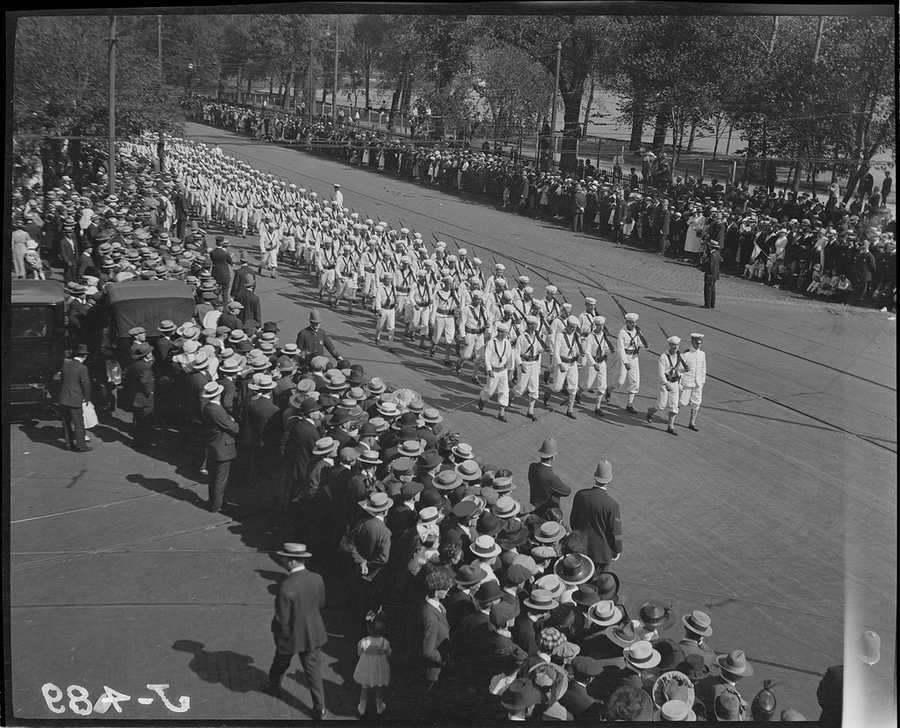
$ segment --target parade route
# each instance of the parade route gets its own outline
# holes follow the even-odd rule
[[[466,247],[489,267],[495,258],[528,275],[537,290],[552,280],[581,311],[580,290],[595,297],[613,333],[623,320],[607,290],[638,314],[653,353],[662,352],[666,332],[686,338],[691,331],[704,331],[710,376],[698,422],[701,432],[689,432],[683,411],[675,438],[658,421],[648,426],[642,415],[656,397],[655,355],[642,353],[644,376],[635,415],[626,414],[621,394],[602,420],[591,416],[592,396],[573,421],[538,405],[536,424],[523,417],[523,400],[514,401],[505,425],[475,407],[478,387],[405,340],[376,346],[372,313],[320,307],[309,277],[287,267],[257,283],[264,319],[279,322],[281,341],[293,341],[315,305],[342,354],[390,384],[416,389],[485,461],[514,470],[517,500],[527,502],[527,468],[543,438],[553,435],[561,447],[555,470],[574,489],[589,486],[595,463],[609,457],[616,471],[611,490],[621,504],[625,547],[617,568],[628,605],[635,609],[650,597],[672,606],[678,616],[698,607],[709,612],[715,630],[710,642],[719,652],[744,648],[757,673],[741,683],[741,693],[750,700],[767,677],[780,683],[784,703],[817,718],[816,686],[826,667],[843,661],[844,623],[881,633],[883,652],[878,668],[889,675],[896,661],[896,322],[881,312],[813,302],[748,281],[726,278],[719,283],[717,310],[702,308],[702,274],[690,266],[456,196],[303,152],[260,143],[203,125],[187,123],[187,134],[261,170],[328,196],[335,181],[343,187],[345,205],[364,215]],[[12,698],[17,718],[73,717],[69,694],[55,702],[51,687],[84,686],[93,705],[106,686],[131,697],[103,713],[106,718],[237,720],[306,718],[310,698],[296,661],[285,682],[287,698],[280,700],[261,692],[272,655],[271,622],[274,586],[282,576],[265,512],[249,509],[232,519],[203,509],[206,486],[190,468],[174,434],[151,454],[135,452],[128,443],[128,416],[121,413],[96,427],[92,453],[67,452],[60,421],[12,423],[10,501]],[[325,681],[328,710],[338,718],[353,718],[357,695],[351,676],[356,658],[338,585],[329,584]],[[232,248],[254,253],[255,240],[231,237]]]

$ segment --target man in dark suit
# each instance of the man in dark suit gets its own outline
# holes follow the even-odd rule
[[[360,520],[353,528],[348,539],[350,546],[350,555],[356,568],[357,594],[356,606],[359,618],[358,625],[362,625],[367,611],[375,605],[373,597],[378,583],[379,576],[390,558],[391,546],[391,532],[383,521],[393,502],[387,494],[380,492],[373,492],[365,500],[356,505],[369,516]]]
[[[619,558],[622,549],[621,521],[619,503],[607,493],[607,488],[613,477],[611,462],[604,460],[597,466],[594,476],[594,486],[580,490],[574,496],[570,518],[573,533],[581,533],[586,543],[585,555],[589,556],[598,570],[604,570],[610,562]]]
[[[228,303],[230,296],[232,271],[233,261],[231,255],[226,246],[225,237],[221,235],[217,235],[215,239],[216,247],[209,254],[212,265],[212,275],[219,285],[221,298],[223,305]]]
[[[558,451],[556,442],[554,438],[549,438],[543,442],[538,452],[540,461],[529,466],[528,476],[530,491],[530,501],[537,508],[551,499],[551,493],[555,492],[563,496],[572,492],[569,486],[565,485],[552,469],[553,461]]]
[[[257,494],[263,494],[268,485],[271,468],[277,457],[280,440],[280,411],[272,400],[272,393],[275,387],[275,383],[270,374],[256,374],[247,387],[253,394],[244,411],[243,426],[241,430],[241,446],[247,456],[249,479],[250,484],[257,484]],[[282,498],[278,503],[281,507],[286,506],[287,500]]]
[[[854,286],[853,291],[853,303],[859,305],[867,296],[869,286],[877,270],[875,258],[869,249],[869,241],[861,240],[852,260],[852,271],[850,276]]]
[[[603,665],[600,661],[588,656],[578,655],[570,663],[573,675],[569,682],[567,691],[560,699],[560,704],[570,712],[577,719],[588,716],[594,716],[598,706],[596,700],[587,693],[587,685],[592,679],[603,672]]]
[[[250,267],[245,251],[241,251],[239,258],[239,267],[234,270],[230,293],[232,298],[238,298],[247,288],[255,283],[255,278]]]
[[[298,333],[296,344],[303,356],[313,357],[323,355],[326,349],[335,360],[341,359],[333,342],[326,332],[321,327],[321,318],[317,309],[312,309],[309,318],[309,325]]]
[[[151,444],[153,438],[155,405],[155,379],[153,371],[153,351],[151,346],[144,341],[136,345],[132,352],[133,362],[125,369],[121,404],[124,410],[132,412],[133,422],[133,445],[137,448],[144,448]]]
[[[442,602],[446,597],[453,582],[444,570],[432,570],[426,577],[426,599],[419,604],[413,625],[413,634],[410,643],[412,652],[411,657],[414,663],[420,666],[426,697],[430,693],[439,680],[442,668],[446,661],[450,634],[445,609]]]
[[[86,344],[79,344],[76,348],[73,356],[64,360],[62,367],[60,392],[56,401],[61,410],[67,442],[70,449],[77,452],[85,452],[91,450],[85,443],[85,431],[82,404],[90,401],[91,396],[91,385],[88,370],[84,363],[88,353],[88,348]]]
[[[313,701],[313,715],[316,720],[324,720],[326,712],[323,681],[321,648],[327,641],[327,634],[321,611],[325,606],[325,586],[320,575],[307,569],[305,564],[311,555],[304,544],[286,543],[277,554],[284,559],[289,575],[279,586],[271,628],[276,646],[276,651],[269,672],[265,691],[276,696],[280,693],[281,681],[295,654],[299,657],[308,681]]]
[[[220,512],[223,505],[232,463],[236,456],[235,438],[239,432],[239,425],[227,412],[221,404],[222,385],[215,382],[207,382],[201,395],[203,399],[202,417],[206,432],[207,453],[206,458],[209,477],[209,511],[216,513]]]
[[[189,217],[188,203],[186,197],[184,187],[179,183],[174,196],[172,199],[175,210],[176,226],[176,236],[180,239],[184,239],[185,226]]]
[[[708,249],[701,258],[700,266],[704,274],[704,308],[715,309],[715,304],[716,282],[718,281],[722,259],[719,249],[720,245],[716,239],[711,237],[706,243]]]
[[[313,450],[316,442],[320,438],[319,426],[322,416],[321,405],[313,399],[305,399],[299,405],[299,412],[287,422],[282,438],[281,449],[287,463],[287,483],[285,487],[290,497],[303,490],[309,473]]]
[[[250,321],[255,321],[257,326],[262,322],[260,298],[255,294],[255,279],[247,281],[244,290],[236,294],[234,298],[242,304],[241,319],[244,324]]]

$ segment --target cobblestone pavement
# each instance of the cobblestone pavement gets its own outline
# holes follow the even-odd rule
[[[476,247],[547,268],[573,301],[581,281],[600,281],[638,311],[653,346],[662,341],[657,324],[683,335],[697,328],[706,331],[711,374],[696,434],[680,427],[677,439],[621,409],[620,397],[602,422],[580,408],[577,422],[540,408],[538,423],[529,422],[515,405],[506,426],[474,408],[477,387],[405,342],[375,347],[370,314],[323,311],[325,323],[347,357],[394,384],[408,385],[444,411],[447,422],[489,462],[513,468],[519,498],[527,501],[526,467],[543,437],[554,435],[560,443],[559,474],[575,488],[585,487],[597,460],[609,456],[617,473],[612,489],[622,506],[626,552],[618,564],[628,605],[637,606],[650,597],[671,602],[677,612],[705,607],[714,620],[713,645],[719,650],[744,648],[757,670],[740,690],[751,699],[766,678],[776,679],[779,703],[817,718],[815,688],[823,669],[842,660],[844,614],[882,633],[884,670],[894,666],[896,583],[896,409],[894,324],[876,312],[827,308],[734,281],[723,281],[721,311],[696,308],[699,287],[694,270],[472,203],[300,153],[246,143],[199,126],[190,131],[217,135],[225,151],[326,194],[332,181],[342,182],[348,206],[429,233],[470,235]],[[94,452],[77,455],[64,450],[61,422],[48,418],[10,424],[12,704],[17,718],[48,718],[74,715],[68,700],[45,702],[42,685],[82,685],[95,701],[106,686],[131,696],[118,715],[111,707],[106,718],[291,719],[303,718],[310,699],[298,664],[291,668],[281,700],[259,692],[271,657],[272,589],[283,573],[271,554],[279,539],[258,484],[239,484],[234,496],[242,507],[228,516],[210,514],[201,507],[206,488],[190,465],[175,434],[154,454],[136,453],[128,444],[127,414],[118,413],[95,428]],[[352,718],[357,696],[351,678],[356,653],[338,582],[329,584],[326,688],[329,706],[337,717]],[[280,322],[282,340],[292,340],[316,303],[306,276],[284,269],[276,279],[260,278],[263,318]],[[639,410],[656,397],[650,357],[646,356]],[[169,684],[164,694],[175,708],[181,695],[191,698],[188,711],[176,715],[147,684]],[[423,705],[396,683],[392,711]],[[616,328],[622,320],[609,299],[598,298]],[[230,239],[233,246],[253,249],[254,241]]]

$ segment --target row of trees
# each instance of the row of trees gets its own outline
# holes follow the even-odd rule
[[[121,131],[162,126],[171,118],[175,92],[249,90],[267,81],[272,98],[284,109],[301,100],[309,102],[314,88],[334,99],[333,66],[336,42],[342,90],[361,95],[365,106],[374,106],[375,94],[390,96],[389,118],[428,107],[439,134],[448,129],[462,130],[479,119],[491,123],[495,135],[532,134],[548,118],[560,43],[559,92],[563,169],[574,167],[576,140],[588,122],[596,88],[617,95],[621,120],[631,124],[631,149],[640,147],[645,129],[653,129],[653,147],[661,147],[670,133],[676,150],[690,146],[696,133],[720,135],[733,130],[746,139],[748,157],[829,160],[853,167],[849,194],[862,170],[878,152],[893,148],[895,132],[894,28],[887,17],[659,16],[522,15],[514,16],[395,15],[279,15],[176,15],[162,17],[162,77],[159,81],[157,16],[129,16],[120,22],[118,103]],[[17,131],[53,131],[62,137],[94,133],[103,119],[107,19],[103,17],[45,17],[18,19],[14,87]]]

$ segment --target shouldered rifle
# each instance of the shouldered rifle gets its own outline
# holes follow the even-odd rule
[[[676,351],[676,366],[672,368],[672,372],[674,375],[674,370],[679,362],[683,366],[685,371],[689,371],[689,367],[683,359],[680,351]],[[669,337],[662,325],[658,323],[659,328],[666,338],[667,340]],[[670,381],[675,381],[674,379]]]

